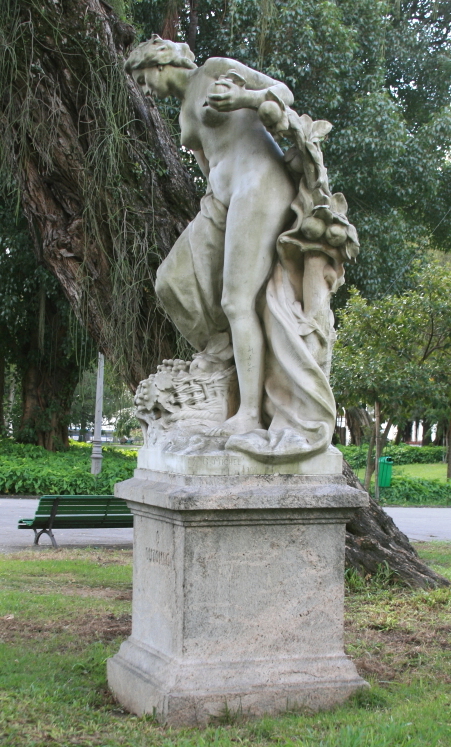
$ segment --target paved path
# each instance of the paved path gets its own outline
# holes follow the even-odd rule
[[[33,530],[17,530],[18,519],[33,518],[39,500],[28,498],[6,498],[0,496],[0,553],[14,552],[25,549],[35,549],[51,547],[51,542],[48,535],[42,535],[38,547],[33,545],[34,535]],[[133,544],[133,529],[121,528],[123,529],[85,530],[55,530],[54,534],[59,547],[85,547],[89,546],[102,547],[131,548]]]
[[[451,540],[451,508],[431,507],[416,508],[392,507],[384,507],[384,509],[392,518],[401,531],[407,535],[409,539],[424,541]]]
[[[451,508],[412,508],[390,507],[385,509],[399,527],[410,539],[427,541],[436,540],[451,540]],[[33,517],[39,500],[31,498],[7,498],[0,496],[0,552],[12,552],[33,547],[34,533],[30,530],[17,530],[18,519]],[[107,530],[55,530],[55,537],[60,547],[79,547],[94,546],[132,548],[133,529],[109,529]],[[39,545],[45,548],[52,545],[47,535],[42,535]]]

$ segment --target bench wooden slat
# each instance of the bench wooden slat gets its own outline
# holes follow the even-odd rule
[[[33,529],[35,533],[36,545],[42,532],[49,533],[53,546],[57,546],[51,530],[56,529],[124,528],[133,527],[133,516],[126,504],[123,500],[112,495],[102,496],[42,496],[33,519],[20,519],[17,528],[24,529]]]

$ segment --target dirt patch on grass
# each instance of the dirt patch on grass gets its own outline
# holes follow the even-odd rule
[[[0,640],[5,643],[17,644],[23,641],[37,640],[41,641],[61,635],[65,638],[65,646],[67,638],[73,636],[75,644],[97,641],[107,642],[117,638],[124,638],[129,636],[131,632],[131,614],[118,615],[110,614],[101,615],[88,613],[74,619],[62,619],[55,621],[37,622],[12,615],[6,615],[0,619]]]
[[[433,619],[430,626],[417,624],[414,634],[411,628],[398,627],[391,630],[382,630],[378,624],[369,622],[366,628],[356,625],[351,619],[345,623],[345,649],[352,657],[360,675],[365,678],[374,678],[381,683],[393,681],[393,680],[407,682],[421,670],[426,677],[430,676],[444,683],[451,683],[450,663],[451,659],[451,625],[434,625]]]
[[[66,596],[101,599],[102,598],[113,599],[120,601],[132,601],[132,589],[119,590],[114,588],[104,587],[93,587],[77,586],[58,586],[55,590],[58,594],[62,594]],[[42,593],[48,593],[48,588],[45,588]]]

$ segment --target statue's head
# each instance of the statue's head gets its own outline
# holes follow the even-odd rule
[[[149,40],[138,45],[132,52],[126,62],[125,67],[126,71],[131,74],[138,70],[142,70],[148,68],[170,65],[175,67],[193,69],[197,67],[194,62],[195,56],[187,44],[174,42],[169,40],[164,40],[155,33]]]

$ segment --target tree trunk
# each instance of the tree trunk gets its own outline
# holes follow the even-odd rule
[[[16,385],[15,372],[11,367],[10,371],[11,375],[10,378],[8,395],[7,414],[7,422],[6,424],[9,431],[11,422],[13,418],[13,412],[15,404],[16,398]]]
[[[79,431],[78,440],[80,442],[86,442],[87,440],[86,436],[87,434],[87,420],[85,412],[82,409],[80,427]]]
[[[351,444],[361,446],[368,434],[372,426],[372,420],[367,410],[359,407],[351,407],[345,411],[346,413],[346,420],[351,436]]]
[[[446,428],[444,421],[439,421],[437,424],[437,428],[434,443],[435,446],[443,446],[444,444],[444,439]]]
[[[368,448],[366,464],[364,483],[364,489],[368,492],[370,487],[371,479],[372,475],[374,471],[374,464],[373,451],[376,437],[375,428],[373,427]]]
[[[423,427],[422,442],[422,446],[427,446],[431,444],[431,430],[432,424],[429,420],[423,419],[422,423]]]
[[[5,390],[5,361],[4,357],[0,355],[0,437],[4,435],[6,431],[5,414],[4,406]]]
[[[376,440],[376,431],[377,423],[375,422],[368,450],[364,483],[364,489],[368,492],[369,490],[372,476],[375,471],[376,461],[378,457],[383,451],[387,443],[388,435],[393,422],[392,419],[388,419],[384,432],[380,435],[379,448],[376,448],[376,454],[373,460],[373,450]]]
[[[163,357],[172,357],[175,344],[175,329],[158,307],[153,286],[156,269],[197,209],[194,184],[181,162],[167,128],[152,101],[144,98],[123,69],[124,53],[133,39],[133,28],[119,20],[109,6],[98,0],[41,0],[9,0],[0,17],[0,31],[17,56],[4,54],[0,68],[2,83],[0,130],[12,183],[19,182],[24,210],[34,237],[37,255],[57,276],[74,311],[107,357],[119,366],[132,389]]]
[[[198,20],[198,4],[197,0],[190,0],[189,24],[186,38],[186,42],[190,47],[193,52],[195,52],[195,48],[197,32]]]
[[[398,423],[397,430],[397,431],[395,439],[395,445],[399,445],[401,443],[403,434],[403,429]]]
[[[418,555],[406,536],[397,528],[393,521],[376,502],[369,496],[370,504],[369,508],[359,510],[347,526],[346,541],[346,564],[348,568],[353,568],[364,577],[376,575],[381,566],[387,565],[397,579],[414,588],[422,588],[444,586],[449,586],[450,582],[430,569],[419,559]],[[352,487],[364,490],[362,485],[346,461],[343,461],[343,473],[348,484]]]
[[[50,451],[54,451],[69,447],[68,428],[70,420],[70,411],[73,395],[78,381],[79,373],[75,352],[71,355],[67,356],[67,329],[60,323],[58,309],[51,309],[51,304],[47,303],[47,321],[49,329],[53,329],[52,342],[52,356],[42,355],[39,348],[38,329],[36,329],[23,352],[23,358],[30,362],[22,373],[22,413],[20,426],[15,438],[20,442],[35,443]],[[48,318],[53,310],[52,318]]]
[[[405,425],[403,429],[402,436],[402,442],[409,442],[413,440],[413,423],[412,421],[408,421]]]
[[[450,480],[451,478],[451,419],[450,419],[448,424],[447,437],[447,479]]]
[[[72,362],[67,367],[59,366],[55,369],[41,368],[32,365],[25,373],[23,381],[23,411],[20,428],[15,439],[20,442],[35,443],[49,451],[55,451],[67,448],[69,444],[68,425],[69,427],[71,399],[77,383],[78,373]]]

